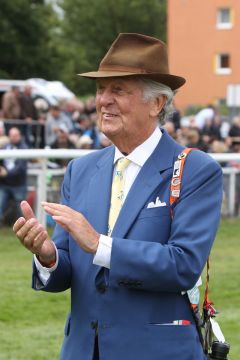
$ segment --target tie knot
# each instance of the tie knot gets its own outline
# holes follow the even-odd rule
[[[117,163],[116,168],[117,171],[124,171],[130,163],[131,161],[126,158],[120,158]]]

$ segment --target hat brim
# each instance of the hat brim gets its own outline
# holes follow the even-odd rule
[[[79,76],[89,78],[89,79],[106,78],[114,77],[139,76],[152,79],[153,80],[161,83],[168,86],[173,90],[175,90],[185,84],[186,80],[182,77],[174,75],[169,74],[147,73],[136,73],[124,71],[125,72],[115,71],[110,71],[98,70],[100,71],[90,72],[78,74]]]

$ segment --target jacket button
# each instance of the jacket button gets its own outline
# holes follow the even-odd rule
[[[92,321],[91,324],[91,328],[95,330],[96,330],[98,326],[98,322],[96,321]]]

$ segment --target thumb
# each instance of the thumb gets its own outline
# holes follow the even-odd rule
[[[26,220],[28,220],[32,218],[35,218],[35,215],[31,207],[28,203],[27,201],[22,201],[21,204],[21,208],[23,215]]]

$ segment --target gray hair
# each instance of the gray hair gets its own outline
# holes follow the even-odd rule
[[[173,98],[176,92],[172,90],[169,86],[163,84],[155,81],[151,79],[142,77],[139,77],[138,80],[142,85],[143,89],[143,100],[145,101],[149,101],[162,95],[166,96],[166,101],[160,113],[159,114],[159,121],[161,125],[163,125],[165,121],[174,111],[173,102]]]

